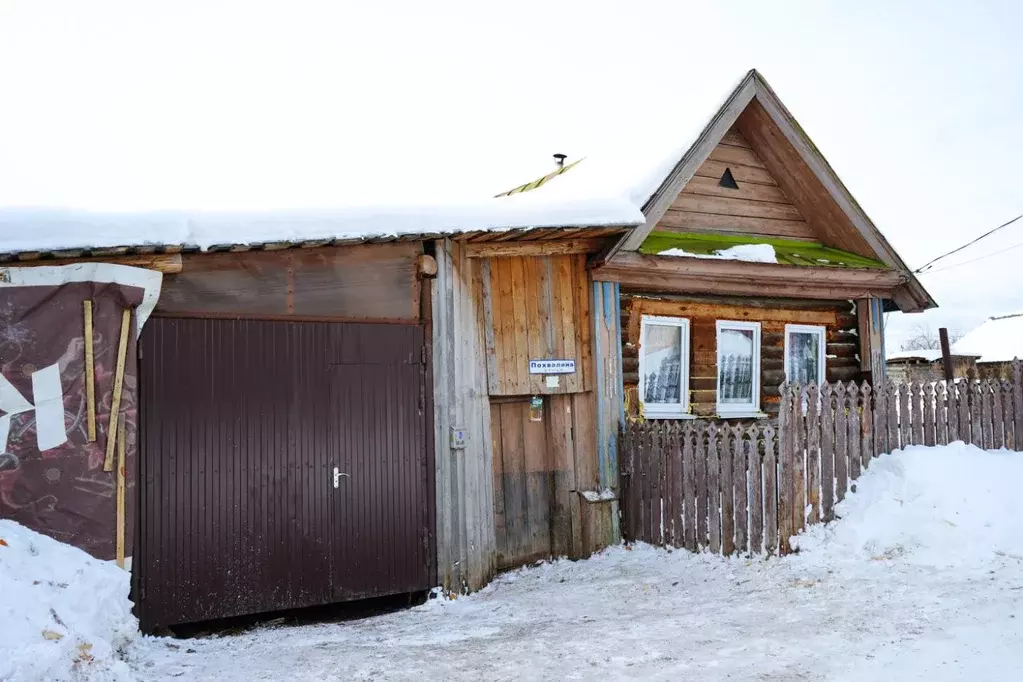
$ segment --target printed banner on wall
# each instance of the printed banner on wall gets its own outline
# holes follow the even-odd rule
[[[104,472],[104,466],[123,311],[131,309],[136,325],[130,326],[119,414],[126,431],[126,552],[130,555],[133,533],[137,430],[137,363],[136,346],[138,330],[158,298],[161,273],[122,266],[91,264],[84,266],[24,268],[0,268],[0,515],[105,559],[114,559],[116,535],[116,472]],[[96,422],[97,440],[88,442],[84,302],[92,300]]]

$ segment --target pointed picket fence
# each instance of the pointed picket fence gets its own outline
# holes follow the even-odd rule
[[[632,422],[624,427],[619,441],[623,534],[626,540],[725,554],[789,553],[789,538],[810,525],[834,519],[834,508],[875,456],[912,445],[933,446],[961,440],[985,449],[1023,450],[1023,367],[1018,359],[1013,364],[1012,381],[963,379],[950,382],[868,383],[783,384],[777,421],[741,425],[718,420]]]

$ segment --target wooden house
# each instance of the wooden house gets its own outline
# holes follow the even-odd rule
[[[783,381],[867,380],[884,371],[882,313],[886,310],[917,312],[937,305],[854,199],[816,147],[759,73],[751,71],[738,85],[644,204],[645,224],[626,235],[594,266],[594,279],[619,284],[625,403],[629,416],[656,419],[720,418],[756,420],[777,412],[778,388]]]
[[[138,531],[126,540],[143,628],[428,589],[439,584],[451,590],[479,590],[497,571],[553,556],[582,557],[619,539],[617,437],[625,417],[761,419],[775,411],[782,380],[867,379],[883,369],[883,310],[918,311],[935,305],[760,76],[751,71],[651,193],[615,212],[557,210],[555,219],[509,218],[497,230],[423,214],[401,229],[358,234],[312,220],[315,230],[296,229],[293,216],[264,216],[232,228],[229,237],[206,245],[157,234],[98,249],[76,243],[8,253],[0,264],[0,283],[10,269],[98,260],[163,271],[162,291],[139,341],[138,364],[125,373],[128,513]],[[549,195],[591,161],[572,163],[491,201],[515,203],[517,194]],[[4,476],[0,515],[17,517],[32,484]],[[83,510],[72,506],[27,522],[48,533]],[[82,320],[76,312],[60,316],[69,338],[81,338]],[[85,440],[67,445],[67,462],[87,460]],[[85,382],[65,388],[66,404],[81,405]],[[90,470],[100,492],[113,485],[113,472]],[[110,382],[100,385],[99,403],[109,406]],[[61,539],[88,547],[73,530]],[[31,229],[31,218],[6,224]],[[33,449],[26,461],[50,456]]]

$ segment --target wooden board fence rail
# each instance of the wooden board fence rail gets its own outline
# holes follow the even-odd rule
[[[738,424],[722,420],[676,421],[634,421],[625,425],[619,438],[623,533],[625,540],[725,554],[783,554],[790,551],[789,538],[813,524],[835,519],[835,505],[842,501],[857,478],[879,455],[914,445],[932,446],[961,441],[984,448],[1023,451],[1023,363],[1015,360],[1010,380],[968,378],[945,382],[878,383],[784,384],[780,387],[781,404],[777,421]]]

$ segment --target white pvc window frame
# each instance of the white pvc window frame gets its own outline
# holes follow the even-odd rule
[[[686,318],[646,315],[641,315],[641,322],[639,357],[639,394],[641,413],[647,419],[682,419],[691,418],[689,394],[690,365],[690,321]],[[646,403],[644,399],[646,392],[646,376],[648,368],[644,367],[644,346],[648,325],[663,326],[672,326],[680,328],[680,372],[678,401],[671,403]]]
[[[818,336],[818,375],[816,382],[818,386],[824,383],[826,376],[826,327],[822,326],[810,325],[786,324],[785,328],[784,351],[784,366],[786,381],[792,382],[792,377],[789,348],[790,348],[790,334],[805,334]]]
[[[748,417],[759,416],[760,412],[761,364],[761,323],[756,322],[725,320],[716,320],[716,362],[717,386],[716,395],[717,403],[716,408],[718,416],[725,417]],[[753,331],[752,372],[752,392],[751,401],[747,403],[721,403],[722,387],[722,350],[720,341],[722,332],[727,330],[744,331]]]

